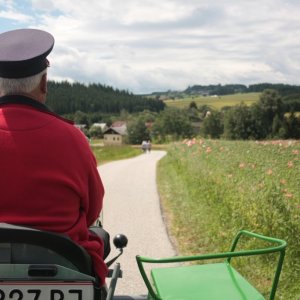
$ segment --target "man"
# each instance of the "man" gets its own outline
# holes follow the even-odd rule
[[[104,189],[98,172],[95,158],[91,151],[85,136],[70,122],[51,112],[45,104],[47,91],[47,68],[49,64],[46,57],[52,50],[54,43],[54,38],[48,33],[40,30],[30,29],[21,29],[0,34],[0,192],[0,222],[21,225],[59,233],[64,233],[87,250],[92,258],[95,270],[102,286],[107,274],[107,268],[103,260],[104,254],[104,244],[102,239],[88,229],[97,219],[102,208]]]

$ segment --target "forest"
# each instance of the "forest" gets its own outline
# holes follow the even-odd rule
[[[93,84],[85,85],[81,83],[70,83],[66,81],[62,82],[48,81],[48,88],[47,105],[55,112],[61,115],[72,114],[78,111],[89,113],[101,112],[103,114],[119,114],[123,109],[130,113],[146,110],[158,112],[164,109],[165,105],[162,101],[160,101],[132,94],[127,91],[115,89],[111,87],[99,84]]]

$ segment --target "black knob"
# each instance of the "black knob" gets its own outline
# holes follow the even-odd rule
[[[128,240],[126,236],[122,234],[118,234],[114,237],[113,242],[116,248],[121,249],[127,246]]]

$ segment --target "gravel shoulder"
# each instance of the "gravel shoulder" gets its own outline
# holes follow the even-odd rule
[[[119,259],[123,273],[123,278],[118,280],[116,291],[116,295],[144,295],[148,293],[142,280],[136,263],[135,256],[139,255],[153,257],[168,257],[176,254],[169,239],[165,225],[163,221],[156,184],[156,168],[157,162],[167,153],[164,151],[152,151],[151,153],[143,154],[137,157],[105,164],[98,167],[105,189],[105,193],[103,215],[103,220],[104,228],[111,234],[111,241],[115,235],[119,233],[125,234],[128,238],[128,246],[124,249],[124,253]],[[117,253],[112,244],[112,250],[108,259],[112,257]]]

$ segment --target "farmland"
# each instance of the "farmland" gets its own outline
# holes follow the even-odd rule
[[[299,239],[300,233],[299,217],[300,211],[300,141],[287,141],[251,142],[195,139],[175,144],[169,148],[168,155],[159,163],[158,180],[160,193],[170,233],[176,244],[180,254],[190,254],[216,252],[228,250],[233,237],[238,230],[244,229],[287,240],[288,248],[278,292],[277,299],[291,300],[300,299],[300,243]],[[266,294],[272,278],[274,262],[274,256],[268,259],[250,260],[244,259],[238,260],[238,266],[256,286]],[[253,247],[250,242],[244,246]]]
[[[184,108],[188,108],[191,102],[194,101],[198,107],[204,105],[206,105],[215,109],[219,110],[223,107],[237,105],[243,102],[245,104],[249,106],[258,101],[259,97],[261,93],[240,93],[236,94],[221,96],[186,96],[182,98],[176,99],[175,100],[169,99],[164,100],[166,105],[172,107]]]

